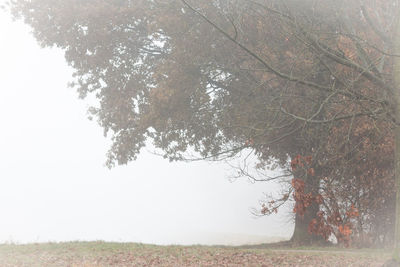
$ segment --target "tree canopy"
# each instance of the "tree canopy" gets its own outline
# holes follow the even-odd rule
[[[191,159],[191,152],[198,158],[222,159],[232,157],[248,148],[258,156],[260,168],[267,168],[272,159],[294,175],[291,188],[278,200],[268,204],[271,212],[292,195],[296,202],[297,212],[304,210],[296,218],[296,225],[304,221],[302,233],[309,231],[325,237],[332,235],[347,243],[351,228],[356,233],[373,232],[379,224],[373,220],[385,217],[392,232],[394,218],[380,213],[385,205],[394,208],[394,131],[398,128],[396,88],[393,78],[393,63],[398,56],[395,52],[395,36],[399,5],[397,0],[334,1],[304,0],[267,1],[263,0],[166,1],[146,0],[135,1],[75,0],[13,0],[13,13],[32,26],[35,37],[42,46],[56,46],[64,49],[66,59],[75,71],[71,86],[77,89],[82,98],[93,97],[97,104],[90,108],[91,114],[112,138],[113,143],[108,153],[108,167],[134,160],[149,140],[170,160]],[[387,228],[378,233],[389,235]]]

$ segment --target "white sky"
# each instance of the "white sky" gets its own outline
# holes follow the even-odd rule
[[[6,13],[0,11],[0,223],[0,242],[33,242],[85,240],[125,241],[164,244],[225,243],[253,241],[259,236],[290,236],[292,228],[284,212],[274,217],[254,218],[248,209],[257,206],[263,192],[268,192],[272,185],[254,184],[241,180],[232,183],[226,178],[232,173],[227,165],[202,162],[194,163],[171,163],[148,153],[143,153],[139,160],[128,165],[108,170],[104,165],[108,144],[100,127],[87,119],[85,102],[77,99],[77,94],[65,85],[71,80],[71,71],[65,62],[61,51],[40,48],[29,33],[29,28],[20,22],[12,22]]]

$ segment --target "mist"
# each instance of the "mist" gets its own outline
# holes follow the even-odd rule
[[[400,156],[400,35],[399,0],[332,1],[316,0],[222,0],[206,1],[184,0],[155,1],[150,0],[109,1],[0,0],[0,123],[0,265],[15,266],[180,266],[400,266],[400,188]]]
[[[292,221],[285,210],[277,214],[258,218],[250,212],[251,208],[260,208],[259,201],[265,193],[276,190],[280,185],[272,183],[251,183],[244,178],[231,182],[232,169],[225,163],[196,162],[188,163],[176,162],[172,163],[145,150],[135,162],[109,170],[104,165],[110,142],[95,121],[88,120],[88,102],[78,100],[76,92],[67,86],[72,74],[59,49],[41,49],[30,33],[30,29],[21,22],[12,22],[7,12],[0,12],[0,69],[1,73],[0,108],[0,120],[3,126],[0,135],[0,208],[1,212],[0,229],[0,243],[62,242],[76,240],[87,241],[96,240],[161,244],[218,244],[235,245],[253,243],[262,243],[289,238],[293,230]]]

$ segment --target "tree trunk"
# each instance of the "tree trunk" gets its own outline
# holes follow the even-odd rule
[[[312,234],[308,232],[308,227],[310,222],[314,217],[315,219],[316,214],[319,210],[319,205],[315,203],[314,202],[311,206],[307,207],[306,211],[303,217],[296,213],[295,218],[295,228],[292,236],[290,240],[294,245],[311,245],[316,243],[322,241],[321,237],[314,234]]]
[[[309,233],[308,228],[310,223],[312,219],[316,218],[316,215],[320,208],[317,203],[313,202],[310,206],[307,207],[303,217],[296,213],[295,218],[295,226],[293,234],[290,240],[294,245],[311,245],[317,243],[324,243],[325,241],[321,236]],[[318,193],[319,185],[320,181],[317,174],[316,176],[309,176],[304,179],[305,185],[305,194],[310,192],[314,195]],[[315,171],[318,173],[318,170]]]
[[[398,262],[400,258],[400,124],[399,126],[400,120],[400,57],[396,56],[393,59],[393,71],[394,93],[395,115],[396,122],[395,135],[395,172],[396,194],[396,205],[395,228],[395,238],[394,242],[395,246],[395,253],[394,257]],[[395,32],[394,49],[393,54],[400,55],[400,13],[397,20]]]

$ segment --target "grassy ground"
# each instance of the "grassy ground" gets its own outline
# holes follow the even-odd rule
[[[390,253],[378,250],[335,250],[331,248],[313,248],[289,249],[281,248],[277,249],[257,247],[251,248],[223,247],[195,246],[159,246],[128,243],[82,242],[71,242],[69,243],[57,243],[22,245],[0,245],[0,266],[79,266],[88,267],[111,266],[381,266],[390,257]]]

